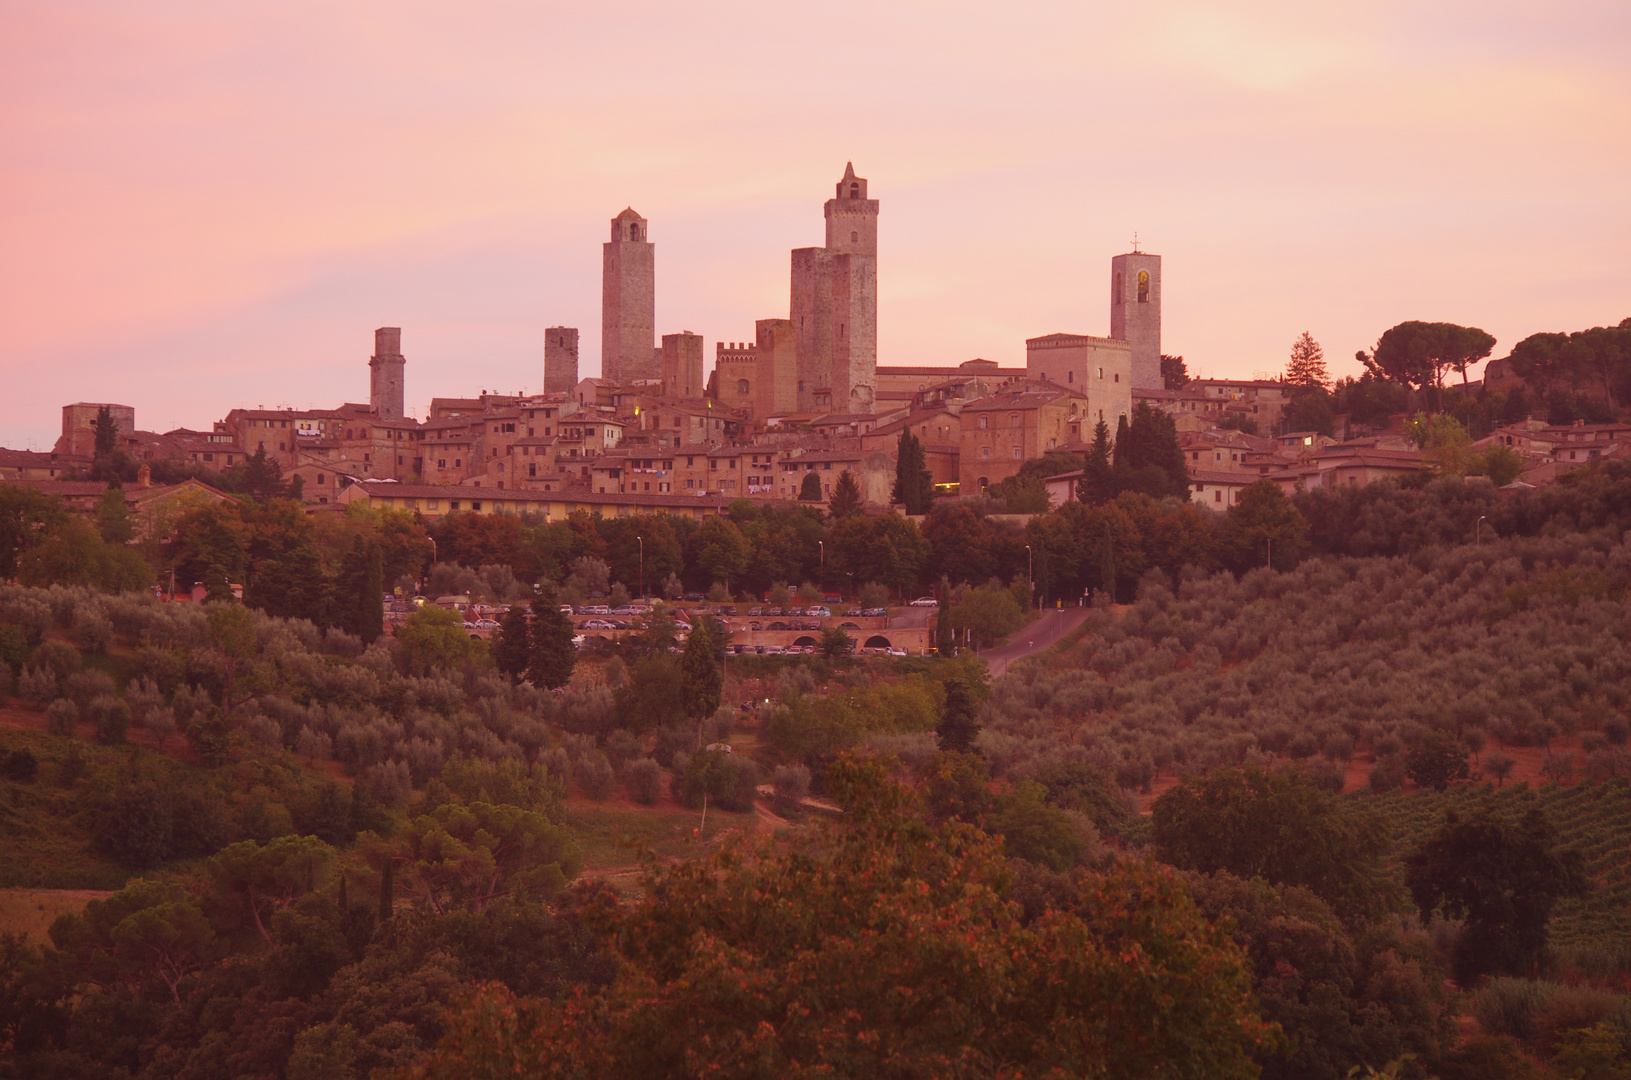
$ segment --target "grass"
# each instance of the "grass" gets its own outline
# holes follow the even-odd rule
[[[0,933],[20,933],[29,941],[37,944],[45,941],[50,925],[61,914],[82,909],[87,900],[109,896],[108,890],[88,890],[17,888],[2,888],[0,892]]]
[[[759,824],[756,813],[728,813],[711,806],[707,814],[706,831],[698,836],[702,812],[669,806],[641,808],[612,804],[587,804],[574,801],[566,806],[562,819],[577,835],[582,846],[585,871],[625,870],[639,866],[643,852],[649,851],[660,859],[693,857],[711,850],[724,834],[733,831],[752,831]]]
[[[70,889],[111,890],[123,886],[129,872],[100,854],[93,844],[91,814],[83,797],[91,776],[113,766],[121,756],[121,750],[81,744],[86,763],[85,774],[74,787],[64,787],[60,781],[70,741],[37,731],[0,726],[0,750],[29,749],[39,762],[38,776],[31,782],[0,781],[0,888]]]

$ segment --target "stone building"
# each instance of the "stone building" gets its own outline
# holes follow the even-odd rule
[[[1132,416],[1131,346],[1128,342],[1114,339],[1061,333],[1026,340],[1027,369],[1032,380],[1058,384],[1064,389],[1088,399],[1087,411],[1094,422],[1105,420],[1113,435],[1121,415]]]
[[[385,327],[375,330],[375,350],[370,362],[370,408],[376,417],[387,422],[404,420],[405,384],[405,360],[400,351],[401,329],[392,327]]]
[[[544,394],[566,394],[572,392],[578,381],[579,333],[578,328],[560,327],[549,327],[545,333]]]
[[[659,380],[654,310],[654,246],[648,239],[648,222],[629,207],[611,221],[611,240],[603,246],[602,378],[619,385],[640,380]]]
[[[127,434],[135,430],[135,409],[127,405],[80,402],[62,407],[62,434],[54,448],[56,453],[74,456],[92,456],[95,450],[95,438],[94,423],[101,409],[107,408],[120,433]]]
[[[1091,399],[1064,386],[1055,386],[1050,383],[1030,383],[966,404],[960,412],[960,491],[964,494],[976,494],[1017,473],[1023,461],[1089,438],[1097,417],[1088,413]]]
[[[877,345],[877,231],[878,201],[867,198],[867,180],[856,176],[850,163],[837,186],[836,197],[825,202],[826,246],[792,251],[790,314],[796,338],[796,401],[799,412],[872,413],[876,387]]]
[[[704,338],[687,330],[679,333],[664,335],[660,351],[661,361],[662,392],[664,396],[672,399],[691,400],[703,398]]]

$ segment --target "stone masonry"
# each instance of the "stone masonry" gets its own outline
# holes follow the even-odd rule
[[[1161,389],[1163,385],[1160,369],[1161,341],[1161,256],[1133,251],[1112,258],[1111,338],[1128,341],[1131,345],[1132,385],[1134,389]]]
[[[648,222],[629,207],[611,221],[611,240],[603,246],[602,379],[621,385],[640,380],[657,380],[661,378],[655,334],[654,301],[654,246],[648,239]]]
[[[561,327],[557,326],[546,329],[544,368],[544,390],[545,394],[570,393],[578,381],[579,332],[577,328]]]
[[[370,407],[375,416],[382,421],[401,421],[404,417],[405,387],[405,360],[400,350],[401,328],[385,327],[376,329],[374,354],[370,361]]]

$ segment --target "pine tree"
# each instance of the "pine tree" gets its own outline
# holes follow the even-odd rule
[[[98,458],[104,459],[112,455],[117,447],[117,437],[119,426],[116,420],[112,417],[110,408],[105,405],[100,407],[92,425],[94,436],[94,455]]]
[[[945,680],[945,702],[936,731],[938,748],[942,751],[972,752],[981,728],[978,719],[979,702],[976,694],[960,674],[955,674]]]
[[[531,628],[525,607],[518,603],[511,605],[501,622],[498,632],[491,648],[491,654],[496,667],[514,681],[524,676],[531,661],[532,643]]]
[[[559,602],[553,589],[545,584],[532,603],[530,651],[526,671],[526,678],[536,686],[551,689],[563,686],[569,681],[576,662],[576,649],[572,641],[574,630],[571,622],[559,609]]]
[[[711,620],[704,618],[698,620],[687,641],[681,660],[681,686],[683,706],[686,716],[699,723],[718,709],[722,693],[722,674]]]
[[[802,481],[798,497],[800,501],[813,502],[819,502],[822,498],[822,493],[819,475],[813,471],[807,471]]]
[[[835,485],[833,495],[829,505],[830,511],[834,518],[840,518],[861,512],[862,505],[861,494],[854,477],[848,470],[844,470]]]
[[[1160,368],[1164,388],[1168,390],[1177,390],[1186,385],[1190,378],[1187,372],[1186,364],[1183,356],[1170,356],[1163,353],[1160,357]]]
[[[133,529],[127,508],[124,489],[116,479],[111,482],[99,501],[96,513],[97,528],[104,542],[112,544],[124,544],[129,542],[133,535]]]
[[[1286,383],[1292,386],[1329,390],[1331,381],[1324,359],[1321,347],[1306,330],[1301,334],[1292,347],[1284,378]]]
[[[381,549],[378,542],[355,536],[350,549],[342,559],[335,585],[335,622],[343,629],[358,636],[369,645],[383,634],[383,578]]]
[[[1111,447],[1108,425],[1101,419],[1095,426],[1092,444],[1086,457],[1083,477],[1078,481],[1076,493],[1077,500],[1085,505],[1095,505],[1105,502],[1114,497],[1115,492],[1111,461]]]

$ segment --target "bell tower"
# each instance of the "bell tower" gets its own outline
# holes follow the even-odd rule
[[[1136,239],[1132,251],[1112,258],[1111,321],[1110,338],[1126,341],[1131,345],[1131,379],[1133,389],[1160,389],[1163,385],[1160,367],[1161,345],[1161,256],[1138,251]]]

